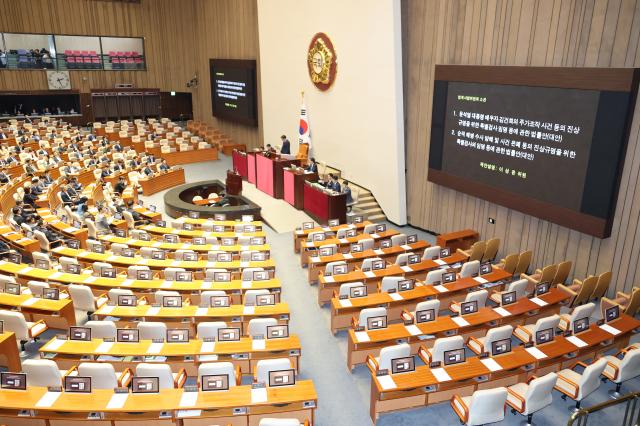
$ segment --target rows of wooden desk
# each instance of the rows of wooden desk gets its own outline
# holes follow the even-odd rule
[[[378,356],[382,348],[395,345],[400,341],[409,343],[414,354],[418,351],[419,346],[431,347],[436,338],[458,334],[467,337],[483,337],[490,328],[509,324],[514,326],[534,323],[539,319],[559,312],[562,305],[570,299],[571,295],[559,289],[555,288],[548,293],[539,297],[545,304],[541,306],[528,298],[519,299],[516,303],[500,308],[481,307],[478,312],[463,316],[467,325],[462,325],[449,316],[438,316],[435,321],[415,324],[391,323],[385,329],[357,332],[352,328],[348,330],[347,365],[351,371],[356,365],[365,363],[368,355]]]
[[[203,244],[181,243],[168,243],[157,239],[148,241],[131,238],[120,237],[110,234],[98,237],[100,241],[110,244],[116,243],[121,244],[125,244],[130,247],[139,249],[143,247],[149,247],[172,252],[178,250],[190,250],[202,253],[212,251],[223,251],[238,254],[243,251],[252,251],[269,252],[271,249],[268,244],[243,246],[237,244],[229,246],[217,244]]]
[[[64,426],[86,423],[89,413],[103,413],[103,418],[90,421],[92,425],[107,426],[133,426],[139,424],[159,426],[175,426],[178,421],[184,426],[204,426],[214,424],[238,426],[257,426],[263,417],[294,417],[313,420],[314,412],[317,405],[317,395],[312,381],[303,380],[290,387],[266,388],[266,396],[261,392],[255,392],[250,385],[236,386],[222,392],[188,392],[183,389],[164,389],[156,394],[129,394],[122,400],[113,389],[103,390],[96,389],[87,394],[62,392],[53,396],[45,387],[28,387],[27,391],[0,390],[0,423],[10,425]],[[35,414],[28,417],[20,414],[25,410]]]
[[[366,221],[360,223],[354,224],[342,224],[334,226],[320,227],[315,227],[308,229],[297,229],[293,234],[294,253],[300,253],[302,243],[306,241],[312,232],[330,232],[335,233],[341,229],[354,229],[358,232],[361,233],[365,226],[373,223]]]
[[[83,284],[92,288],[96,297],[113,288],[128,288],[136,295],[142,296],[148,295],[158,290],[169,290],[191,295],[193,303],[199,303],[199,292],[211,290],[222,290],[232,294],[232,299],[241,304],[242,296],[248,290],[266,289],[278,293],[282,287],[280,281],[276,278],[267,280],[253,281],[232,280],[228,282],[217,282],[198,280],[184,282],[174,281],[166,281],[162,279],[143,280],[131,279],[124,277],[109,278],[103,277],[96,277],[91,274],[76,274],[66,273],[51,269],[41,269],[32,267],[25,264],[17,264],[5,261],[0,261],[0,273],[15,277],[22,282],[32,280],[49,282],[51,284],[57,283],[66,284]]]
[[[259,360],[287,357],[292,361],[295,369],[299,372],[301,345],[298,336],[292,334],[291,337],[261,340],[255,340],[249,337],[242,337],[239,341],[217,342],[206,342],[197,338],[191,339],[185,343],[164,343],[160,347],[149,340],[142,340],[134,343],[106,342],[102,339],[93,339],[89,341],[72,341],[55,337],[40,348],[42,358],[55,360],[61,369],[68,369],[82,362],[91,361],[110,362],[118,372],[128,368],[134,369],[140,362],[168,362],[175,373],[184,368],[188,376],[195,377],[199,365],[206,362],[230,362],[239,367],[242,375],[252,375]]]
[[[116,256],[110,253],[97,253],[79,249],[74,249],[62,246],[55,248],[50,252],[55,256],[62,256],[74,258],[78,260],[78,262],[90,265],[96,262],[104,262],[112,264],[114,267],[127,268],[130,266],[147,266],[153,270],[163,270],[170,267],[181,268],[201,273],[206,269],[220,268],[232,271],[239,271],[245,268],[263,268],[267,270],[275,270],[275,263],[271,258],[264,261],[247,261],[249,262],[237,261],[223,262],[202,260],[192,261],[181,261],[170,259],[160,260],[137,257]]]
[[[185,183],[185,176],[183,168],[175,168],[167,172],[155,174],[153,176],[141,179],[139,181],[140,186],[142,187],[143,195],[148,196],[169,188],[177,186]]]
[[[484,359],[477,357],[467,358],[466,362],[432,369],[425,365],[416,367],[415,371],[385,376],[372,376],[371,385],[370,416],[374,424],[381,413],[405,409],[422,407],[449,400],[454,393],[463,396],[471,395],[475,390],[507,386],[522,382],[532,375],[541,376],[553,371],[569,368],[577,361],[582,361],[599,356],[614,348],[621,348],[628,345],[631,333],[640,326],[640,321],[624,315],[608,324],[620,333],[614,335],[602,327],[592,324],[588,330],[580,333],[576,336],[581,342],[579,347],[570,337],[558,336],[551,342],[536,346],[537,351],[520,346],[508,353]],[[450,379],[441,380],[443,370]]]

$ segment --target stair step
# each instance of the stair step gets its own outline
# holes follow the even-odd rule
[[[386,216],[382,214],[378,215],[370,216],[367,216],[367,220],[371,221],[372,222],[378,222],[386,220]]]
[[[377,204],[375,201],[368,201],[362,202],[359,201],[355,204],[358,206],[378,206],[378,202]]]

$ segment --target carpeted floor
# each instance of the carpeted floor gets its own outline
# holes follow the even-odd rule
[[[321,309],[317,303],[317,289],[307,283],[306,271],[299,266],[299,258],[293,251],[291,232],[279,233],[267,227],[267,240],[272,248],[272,256],[276,263],[276,275],[282,282],[283,298],[289,305],[291,313],[291,332],[299,335],[302,345],[301,378],[314,380],[319,399],[315,425],[323,426],[364,426],[372,424],[369,415],[370,375],[364,366],[358,367],[351,374],[346,367],[346,332],[333,336],[330,330],[330,312],[328,308]],[[430,407],[382,415],[376,424],[381,426],[438,425],[454,425],[460,423],[447,402]],[[230,158],[222,156],[220,161],[185,166],[187,182],[210,179],[223,179],[230,164]],[[553,404],[535,415],[533,420],[540,425],[566,425],[569,415],[566,408],[572,403],[563,401],[555,391]],[[625,406],[620,405],[601,412],[588,420],[590,424],[621,424]],[[613,387],[610,383],[603,383],[597,391],[585,400],[584,407],[604,401],[608,398],[607,391]],[[154,204],[163,212],[162,193],[142,198],[148,203]],[[503,424],[514,425],[523,421],[524,417],[507,412]],[[623,390],[628,392],[640,390],[640,379],[633,379],[624,385]],[[406,227],[406,232],[414,233],[433,243],[434,237],[421,231]],[[303,221],[298,217],[283,216],[282,220],[289,221],[290,230]],[[38,345],[29,345],[30,356],[36,356]],[[55,332],[48,332],[44,341],[53,336]],[[635,336],[631,341],[639,341]]]

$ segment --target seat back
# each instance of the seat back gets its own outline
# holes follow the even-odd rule
[[[630,349],[626,353],[619,366],[619,372],[617,380],[615,380],[616,383],[620,383],[634,378],[640,375],[640,349]]]
[[[516,292],[516,298],[520,298],[525,296],[526,294],[526,290],[528,285],[528,281],[525,279],[521,279],[512,282],[509,284],[507,292]]]
[[[96,310],[96,306],[92,291],[88,286],[76,284],[69,284],[68,288],[69,294],[72,300],[74,308],[83,311],[88,312],[92,312]]]
[[[40,387],[61,386],[62,382],[62,376],[57,364],[53,360],[39,359],[28,359],[22,362],[22,372],[27,374],[27,384],[29,387],[34,386]]]
[[[327,263],[325,269],[325,274],[331,275],[332,277],[333,273],[333,268],[334,266],[343,265],[347,265],[347,262],[345,261],[336,261]]]
[[[407,242],[407,238],[406,234],[399,234],[391,236],[391,242],[392,246],[398,246],[405,245]]]
[[[177,272],[185,272],[185,268],[181,268],[169,267],[170,268],[165,268],[163,272],[165,280],[171,281],[175,281]]]
[[[482,258],[482,262],[493,261],[496,257],[499,248],[500,242],[500,238],[494,238],[487,241],[486,244],[485,251]]]
[[[533,379],[529,384],[525,396],[524,394],[525,404],[525,411],[522,413],[526,415],[537,411],[551,404],[553,400],[552,391],[557,379],[557,373],[551,372],[543,376]]]
[[[91,378],[91,389],[113,389],[118,387],[118,380],[113,365],[109,363],[87,362],[85,363],[81,363],[78,367],[78,376],[89,377]]]
[[[394,263],[395,265],[404,266],[408,264],[408,260],[411,253],[400,253],[396,258]]]
[[[606,366],[607,362],[605,358],[600,358],[585,368],[580,378],[579,384],[579,391],[576,400],[579,401],[594,392],[599,386],[601,382],[600,377]]]
[[[552,282],[555,277],[558,267],[559,266],[555,264],[553,265],[548,265],[543,268],[542,271],[539,281],[540,282]]]
[[[132,265],[127,268],[127,278],[130,279],[136,279],[137,277],[138,271],[145,270],[150,270],[149,266],[143,265]]]
[[[346,228],[341,228],[337,230],[336,234],[336,238],[341,239],[346,238],[347,232],[350,229]]]
[[[165,296],[180,296],[180,294],[178,291],[164,290],[157,290],[154,294],[154,302],[162,305]]]
[[[560,317],[558,314],[555,314],[550,316],[538,319],[535,324],[533,331],[532,336],[533,341],[535,341],[536,332],[547,329],[551,328],[554,330],[558,328]]]
[[[376,224],[368,224],[367,226],[366,224],[363,230],[363,234],[372,234],[376,232]]]
[[[551,283],[555,285],[558,284],[564,284],[566,281],[570,272],[572,265],[572,261],[564,261],[560,263],[559,262],[556,273]]]
[[[372,264],[375,261],[383,260],[382,259],[378,257],[374,257],[372,258],[368,258],[364,259],[361,266],[362,270],[366,270],[367,269],[371,270]]]
[[[373,249],[375,243],[374,239],[370,238],[364,238],[359,240],[358,239],[358,243],[362,244],[363,251]]]
[[[21,340],[29,340],[29,336],[28,325],[23,314],[19,312],[11,311],[0,310],[0,321],[3,321],[4,329],[5,332],[10,331],[15,333],[16,339]]]
[[[423,253],[422,260],[430,260],[434,258],[439,258],[441,249],[440,246],[434,246],[425,248]]]
[[[532,257],[532,251],[530,250],[524,252],[519,255],[517,265],[513,273],[514,275],[518,276],[523,273],[527,273]]]
[[[108,291],[108,296],[110,301],[117,304],[118,300],[118,296],[123,295],[133,295],[133,291],[129,289],[113,288]]]
[[[91,338],[103,339],[106,338],[116,338],[116,333],[117,327],[113,321],[103,320],[98,321],[86,321],[85,326],[91,328]]]
[[[138,377],[159,377],[159,389],[174,389],[174,380],[170,364],[163,363],[146,363],[142,362],[137,365],[135,371],[135,375]]]
[[[269,359],[259,360],[256,365],[256,369],[255,374],[256,378],[256,382],[263,383],[267,386],[269,385],[269,372],[271,371],[286,370],[291,368],[291,361],[287,358],[277,358],[275,359]]]
[[[436,269],[428,272],[425,280],[425,284],[431,285],[435,283],[436,282],[442,283],[442,275],[447,272],[446,271],[445,269]]]
[[[383,292],[387,292],[392,289],[393,289],[398,292],[398,283],[406,278],[402,277],[392,276],[387,276],[389,277],[383,277],[381,284],[381,291]]]
[[[166,338],[167,327],[165,323],[159,322],[146,322],[140,322],[137,324],[137,328],[139,331],[139,337],[141,340],[164,339]]]
[[[594,290],[590,298],[591,299],[600,299],[606,294],[610,284],[612,275],[612,271],[608,271],[603,273],[598,276],[598,280]]]
[[[472,425],[477,425],[498,422],[504,420],[504,409],[508,393],[506,388],[502,387],[492,389],[480,390],[473,393],[469,407],[469,414],[467,424]]]
[[[317,235],[323,234],[326,232],[322,231],[313,231],[308,234],[307,241],[309,242],[313,242],[314,240],[314,236]],[[243,231],[238,231],[241,232]]]
[[[216,375],[222,375],[227,374],[229,378],[228,383],[230,387],[236,386],[237,382],[236,377],[236,371],[233,363],[229,362],[213,362],[209,363],[203,363],[199,365],[197,374],[198,376],[198,382],[201,383],[203,376]]]
[[[570,321],[568,325],[568,330],[573,330],[574,321],[587,317],[591,317],[595,309],[596,305],[593,303],[587,303],[587,304],[576,306],[573,310],[570,316]]]
[[[265,269],[260,267],[254,268],[256,267],[250,267],[248,268],[244,268],[242,271],[241,277],[242,281],[253,281],[253,272],[256,271],[262,271]]]
[[[598,281],[598,277],[594,276],[590,276],[583,281],[579,289],[577,294],[572,302],[572,306],[578,306],[588,301],[592,294],[596,286]]]
[[[485,351],[490,352],[492,343],[497,341],[510,338],[514,328],[510,325],[504,325],[499,327],[489,329],[486,334],[483,344]]]
[[[464,347],[464,339],[460,334],[455,336],[440,338],[436,339],[433,346],[430,351],[431,353],[431,362],[443,362],[444,358],[444,352],[457,349],[460,349]]]
[[[227,326],[226,322],[222,321],[216,321],[214,322],[201,322],[197,324],[197,338],[201,340],[208,338],[215,338],[217,341],[218,335],[218,330],[222,328],[226,328]]]
[[[256,302],[257,296],[261,295],[270,294],[269,290],[267,289],[257,289],[253,290],[247,290],[244,295],[243,299],[243,303],[244,305],[251,304],[256,305]]]
[[[631,294],[631,296],[628,304],[624,311],[624,313],[630,316],[635,316],[637,312],[640,307],[640,288],[634,288]]]
[[[470,250],[470,255],[468,261],[479,261],[482,259],[486,249],[486,242],[484,241],[476,241],[472,246]]]
[[[42,297],[43,293],[44,288],[50,288],[49,283],[45,282],[37,281],[28,281],[27,285],[32,295],[36,297]]]
[[[263,340],[267,338],[267,327],[277,325],[278,323],[277,319],[273,318],[254,318],[249,321],[248,328],[248,333],[253,339],[257,336],[262,336]]]
[[[485,306],[488,295],[488,291],[486,289],[482,289],[480,290],[479,290],[467,293],[466,297],[465,298],[465,302],[469,302],[476,301],[479,309]]]
[[[385,347],[381,349],[380,354],[378,361],[378,365],[380,370],[387,370],[391,373],[391,360],[398,358],[409,357],[411,354],[411,346],[407,343],[403,343],[397,345]]]
[[[341,285],[339,289],[339,296],[345,296],[349,297],[350,295],[351,288],[356,287],[360,287],[364,285],[364,283],[362,282],[354,282],[350,283],[346,283]]]
[[[373,308],[366,308],[361,310],[359,315],[358,322],[359,326],[367,327],[367,322],[368,318],[374,317],[385,316],[387,315],[387,309],[384,307],[377,307]]]
[[[433,309],[435,314],[436,319],[437,318],[439,310],[440,310],[440,300],[438,299],[433,299],[425,301],[424,301],[417,303],[417,304],[415,308],[415,312]]]
[[[471,276],[479,274],[480,265],[480,261],[478,260],[472,260],[474,261],[469,261],[463,264],[460,273],[460,278],[470,277]]]

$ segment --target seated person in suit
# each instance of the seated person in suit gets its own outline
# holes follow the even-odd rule
[[[281,138],[282,144],[280,152],[282,154],[290,154],[290,142],[287,138],[286,135],[282,135]]]
[[[143,167],[142,171],[146,177],[150,177],[153,176],[154,173],[152,169],[149,164],[147,164]]]
[[[120,176],[114,188],[114,192],[120,196],[121,196],[123,192],[126,188],[126,184],[124,176]]]
[[[313,156],[305,169],[307,171],[309,171],[313,173],[318,173],[318,166],[315,158]]]
[[[56,233],[51,231],[50,229],[46,227],[42,219],[37,219],[32,217],[28,221],[28,223],[32,229],[32,230],[37,231],[44,233],[47,239],[51,243],[55,243],[63,240],[60,235]]]
[[[25,187],[24,192],[23,203],[28,206],[31,206],[35,210],[38,197],[36,194],[34,194],[31,187]]]
[[[334,174],[330,174],[330,179],[328,183],[327,181],[326,187],[336,192],[340,192],[341,190],[340,184],[338,181],[338,176]]]
[[[277,152],[275,148],[270,144],[267,144],[265,148],[265,152],[269,154],[276,154]]]
[[[166,159],[163,158],[161,161],[160,165],[158,167],[160,171],[164,172],[169,171],[171,167],[168,164],[166,160]]]
[[[10,176],[6,173],[4,171],[0,171],[0,183],[5,184],[9,182],[10,178]]]

